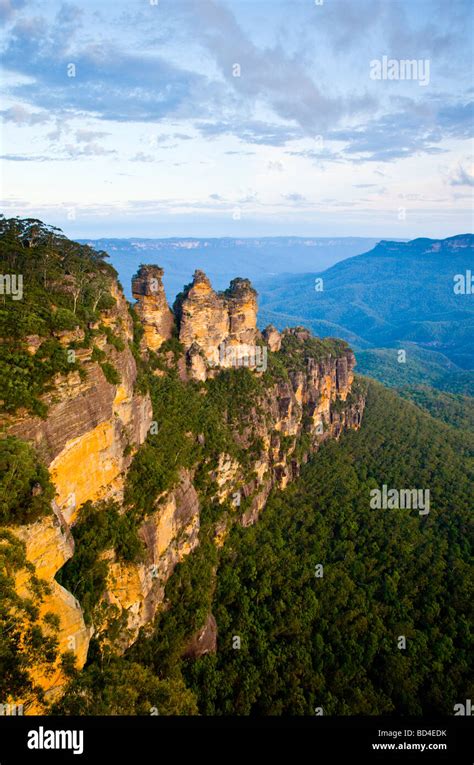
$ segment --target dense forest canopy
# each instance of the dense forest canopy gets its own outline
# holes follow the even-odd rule
[[[57,710],[74,713],[83,698],[89,713],[102,710],[105,697],[114,696],[130,667],[139,664],[162,682],[185,683],[201,714],[366,714],[452,714],[454,704],[472,695],[472,580],[470,576],[472,533],[471,504],[473,437],[435,421],[378,384],[370,382],[366,412],[361,431],[344,434],[339,443],[327,443],[304,469],[301,478],[283,492],[274,492],[257,524],[250,528],[235,527],[220,556],[209,538],[209,525],[204,514],[200,546],[179,565],[167,585],[168,609],[158,616],[152,638],[144,635],[121,660],[113,659],[110,687],[99,670],[104,661],[103,649],[96,643],[85,671],[73,681]],[[370,490],[383,483],[396,487],[429,487],[431,492],[431,511],[426,517],[409,510],[371,510]],[[211,608],[218,624],[218,652],[195,660],[182,659],[186,644]],[[132,713],[142,708],[134,700],[127,709]],[[182,714],[189,708],[189,696],[185,696]],[[164,715],[171,700],[168,695],[162,707]],[[406,639],[406,648],[399,648],[400,636]],[[150,685],[149,700],[155,698]]]

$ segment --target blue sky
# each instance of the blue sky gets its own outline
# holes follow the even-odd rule
[[[469,0],[251,0],[86,0],[76,3],[0,0],[2,76],[2,208],[6,214],[35,216],[61,227],[69,236],[233,236],[280,235],[408,237],[447,236],[472,229],[473,38],[474,4]],[[384,58],[428,63],[429,79],[371,79],[371,62]]]

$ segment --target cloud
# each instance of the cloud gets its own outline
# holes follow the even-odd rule
[[[217,120],[210,122],[204,122],[196,123],[196,127],[203,136],[207,138],[212,138],[223,135],[231,135],[239,138],[242,142],[251,144],[260,145],[283,146],[289,141],[304,137],[304,134],[301,128],[288,126],[261,121],[253,120],[244,121],[240,117],[230,121],[223,121]]]
[[[71,144],[66,144],[64,147],[66,154],[71,158],[75,159],[79,157],[84,157],[103,156],[112,155],[118,153],[114,150],[109,150],[94,142],[84,144],[84,146],[79,146]]]
[[[26,0],[0,0],[0,23],[4,24],[8,22],[16,12],[20,10],[24,7]]]
[[[444,0],[399,0],[392,2],[385,0],[337,0],[337,2],[326,3],[319,9],[312,9],[307,15],[307,23],[312,29],[329,43],[332,49],[342,56],[353,56],[366,44],[375,45],[384,53],[397,58],[418,58],[431,55],[438,61],[452,59],[453,55],[462,58],[472,50],[469,29],[469,20],[472,16],[472,0],[458,0],[454,3],[448,3]]]
[[[438,112],[403,111],[385,114],[367,124],[363,124],[351,129],[336,129],[329,134],[328,139],[346,142],[342,153],[354,161],[376,161],[385,162],[408,157],[419,154],[439,154],[447,149],[440,144],[445,137],[465,137],[473,131],[473,126],[467,124],[465,108],[452,106],[443,108]]]
[[[275,160],[277,161],[269,161],[267,164],[267,169],[270,171],[283,172],[284,168],[283,162]]]
[[[22,162],[46,162],[57,161],[62,158],[57,157],[53,157],[44,155],[31,155],[3,154],[5,155],[0,155],[0,159],[7,161]]]
[[[288,155],[310,160],[315,164],[321,163],[325,161],[336,162],[342,161],[343,157],[340,151],[332,151],[328,149],[320,149],[316,150],[310,149],[302,149],[300,150],[288,150],[284,153],[288,154]]]
[[[226,155],[248,156],[256,155],[254,154],[257,152],[252,151],[238,150],[228,150],[223,153]]]
[[[328,3],[320,13],[313,11],[310,16],[310,22],[329,38],[334,49],[340,53],[347,53],[360,44],[361,39],[366,39],[370,30],[378,25],[384,13],[384,8],[380,0],[370,0],[355,3],[351,0],[338,0],[338,3]]]
[[[299,193],[286,193],[288,194],[283,194],[281,195],[283,199],[290,202],[297,203],[306,201],[306,197],[303,195]]]
[[[150,146],[157,147],[161,149],[167,149],[176,147],[178,145],[177,143],[171,144],[167,144],[166,141],[181,140],[192,140],[192,136],[182,133],[162,133],[162,134],[151,136],[148,142]]]
[[[45,111],[37,112],[32,112],[20,105],[14,105],[8,109],[0,111],[0,116],[7,122],[12,122],[19,126],[33,126],[37,124],[42,124],[49,121],[51,118],[49,114]]]
[[[3,67],[27,76],[34,81],[16,85],[12,90],[23,100],[52,111],[69,110],[76,113],[85,112],[99,118],[121,122],[134,121],[149,122],[168,116],[207,116],[213,104],[219,96],[219,86],[211,86],[206,77],[174,65],[155,53],[131,51],[109,41],[99,44],[89,41],[81,46],[75,38],[80,25],[81,13],[69,5],[65,11],[63,6],[53,25],[48,25],[44,18],[34,17],[20,18],[10,31],[9,40],[1,56]],[[74,71],[67,67],[74,64]]]
[[[91,130],[81,129],[76,131],[76,141],[80,143],[88,143],[102,137],[110,135],[110,133],[103,131],[93,131]]]
[[[234,15],[230,3],[212,0],[160,4],[159,11],[164,30],[153,31],[154,46],[147,44],[153,38],[142,35],[143,45],[136,45],[124,24],[129,5],[117,3],[119,24],[110,12],[106,37],[87,5],[62,4],[53,20],[30,14],[14,16],[25,4],[20,0],[0,0],[0,15],[9,19],[8,34],[1,56],[4,68],[24,76],[10,85],[10,93],[32,107],[15,106],[0,112],[4,119],[20,125],[38,125],[56,118],[56,129],[49,133],[50,140],[59,141],[66,120],[91,118],[122,123],[153,123],[159,131],[161,121],[172,119],[177,132],[162,132],[144,149],[129,158],[134,162],[154,162],[152,155],[144,153],[154,145],[159,149],[176,148],[176,142],[193,140],[187,129],[209,140],[232,136],[248,146],[291,146],[287,154],[314,162],[389,162],[423,153],[435,155],[444,151],[444,138],[464,139],[472,135],[473,104],[436,90],[409,98],[393,95],[394,89],[381,89],[376,98],[364,91],[369,78],[362,79],[363,91],[357,91],[357,73],[352,77],[327,64],[327,53],[339,60],[346,55],[353,57],[355,72],[370,51],[402,54],[410,48],[410,59],[435,50],[444,58],[439,74],[445,76],[446,58],[465,49],[466,33],[462,26],[472,13],[469,1],[457,0],[456,8],[444,7],[436,0],[422,2],[427,9],[439,8],[439,14],[418,13],[412,2],[388,3],[384,0],[340,0],[317,7],[310,2],[304,10],[288,18],[288,29],[269,28],[264,34],[248,21],[244,3],[236,4]],[[114,153],[99,144],[107,131],[83,129],[68,138],[66,157],[99,156]],[[170,56],[158,48],[174,24],[180,42]],[[294,149],[292,141],[324,136],[325,149]],[[150,27],[149,8],[132,11]],[[336,151],[326,147],[331,140],[345,144]],[[250,155],[243,145],[242,151],[230,150],[225,154]],[[67,65],[74,64],[75,76],[69,78]],[[291,29],[292,19],[306,22]],[[240,67],[239,76],[233,76],[236,62]],[[315,49],[308,52],[308,39]],[[298,39],[289,34],[298,30]]]
[[[327,128],[335,123],[345,114],[365,111],[374,106],[374,99],[366,95],[360,96],[350,94],[346,97],[327,95],[318,83],[311,77],[297,54],[289,54],[280,43],[272,47],[259,48],[244,33],[230,9],[217,0],[200,0],[197,9],[195,3],[179,3],[179,12],[192,30],[194,39],[199,42],[213,58],[225,81],[237,96],[247,101],[260,101],[268,105],[280,119],[294,121],[307,135]],[[200,22],[196,24],[196,11]],[[234,69],[237,64],[241,70]]]
[[[474,175],[470,174],[460,163],[454,172],[453,171],[449,179],[449,184],[453,186],[467,186],[474,187]]]
[[[445,135],[455,138],[471,138],[474,133],[474,101],[449,104],[441,107],[438,112],[436,119],[438,125]]]
[[[154,156],[152,155],[141,152],[139,152],[129,159],[131,160],[129,161],[136,162],[143,162],[148,163],[152,162],[161,161],[162,160],[156,160]]]

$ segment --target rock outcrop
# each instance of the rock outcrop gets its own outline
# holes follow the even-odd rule
[[[186,648],[183,655],[188,658],[195,659],[209,653],[215,653],[217,649],[217,624],[213,614],[209,614],[204,625],[192,638]]]
[[[268,325],[262,332],[263,338],[267,344],[270,351],[275,352],[279,351],[281,347],[281,335],[279,331],[272,325]]]
[[[143,326],[144,332],[141,348],[155,351],[161,346],[163,342],[172,337],[174,326],[174,316],[168,305],[162,281],[163,270],[157,266],[142,265],[132,280],[132,295],[137,302],[135,308]]]
[[[349,348],[342,348],[339,355],[317,359],[307,354],[305,342],[312,336],[306,329],[298,328],[284,331],[281,337],[284,349],[286,338],[294,338],[293,352],[301,353],[302,369],[289,373],[289,380],[277,382],[269,388],[263,401],[255,401],[250,418],[240,424],[235,434],[236,441],[248,449],[257,436],[263,445],[250,470],[245,471],[227,455],[223,455],[215,474],[218,490],[217,496],[220,502],[239,498],[238,506],[246,506],[240,520],[245,526],[253,524],[264,507],[270,491],[275,487],[283,489],[299,474],[300,465],[328,438],[338,438],[344,429],[358,429],[361,423],[365,402],[363,396],[352,392],[355,362],[355,356]],[[307,448],[295,459],[296,448],[303,434],[307,437]],[[218,540],[221,545],[226,533],[222,523],[217,532]],[[249,473],[254,477],[249,481],[244,478]]]
[[[226,341],[232,344],[251,345],[255,343],[257,335],[257,294],[248,279],[236,278],[231,281],[230,286],[224,293],[226,300],[229,316],[229,336]]]
[[[246,363],[244,359],[252,359],[256,341],[259,336],[256,324],[257,310],[257,294],[247,279],[235,278],[225,292],[218,293],[214,291],[208,278],[202,271],[196,270],[193,281],[177,299],[174,306],[179,326],[179,339],[186,351],[191,377],[202,381],[213,375],[218,368],[226,368],[239,365],[256,366],[251,361]]]

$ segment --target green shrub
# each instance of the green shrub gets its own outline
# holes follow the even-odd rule
[[[137,517],[132,514],[120,514],[118,504],[103,501],[98,503],[86,502],[79,511],[79,519],[72,531],[75,543],[75,554],[58,573],[57,580],[77,597],[83,609],[86,620],[91,621],[94,607],[98,603],[105,587],[109,563],[100,556],[105,550],[114,550],[119,559],[131,561],[139,559],[144,548],[137,534],[138,526]]]
[[[119,336],[115,335],[113,331],[109,326],[101,325],[100,329],[105,335],[107,339],[107,343],[113,347],[120,352],[125,349],[125,345],[123,340]]]
[[[32,447],[28,444],[14,437],[8,437],[0,441],[0,525],[26,524],[31,523],[51,512],[51,503],[54,497],[54,487],[50,480],[48,471],[39,461]]]
[[[113,385],[118,385],[121,381],[121,377],[117,369],[109,362],[102,362],[101,365],[102,370],[107,381],[108,382]]]

